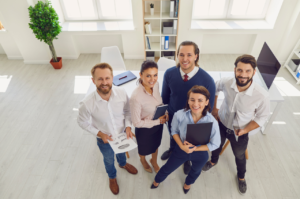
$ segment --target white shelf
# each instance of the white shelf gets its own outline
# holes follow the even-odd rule
[[[158,42],[150,42],[151,49],[147,49],[144,51],[161,51],[160,43]]]
[[[162,19],[178,19],[178,17],[170,17],[170,13],[162,13]]]
[[[176,51],[175,44],[176,43],[169,43],[169,49],[167,50],[160,50],[163,51]]]
[[[155,11],[154,15],[152,15],[149,13],[145,13],[144,18],[145,19],[160,19],[160,13],[157,12],[157,14]]]
[[[300,50],[295,50],[294,53],[300,60],[300,52],[299,54]]]
[[[153,27],[152,32],[151,34],[145,34],[145,36],[160,36],[161,34],[160,33],[160,29],[158,28],[154,28]]]
[[[285,66],[294,78],[298,81],[299,80],[296,76],[295,72],[291,70],[289,66],[287,65],[285,65]]]
[[[178,36],[175,34],[163,34],[162,32],[161,36]]]

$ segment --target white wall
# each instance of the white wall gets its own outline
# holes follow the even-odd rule
[[[1,45],[3,50],[9,59],[23,59],[23,56],[22,56],[18,47],[14,39],[9,33],[5,31],[6,32],[0,32],[0,45]]]

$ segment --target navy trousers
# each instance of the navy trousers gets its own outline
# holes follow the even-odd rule
[[[174,150],[175,146],[177,146],[177,144],[175,140],[173,138],[171,134],[171,125],[173,117],[173,115],[169,115],[168,127],[170,136],[170,146],[169,150],[172,151]]]
[[[191,161],[192,162],[192,166],[190,171],[187,177],[186,176],[185,184],[190,185],[194,183],[201,173],[202,168],[208,160],[208,152],[206,151],[196,151],[190,154],[188,154],[182,150],[180,148],[177,144],[176,145],[170,157],[165,165],[163,165],[155,177],[155,182],[160,183],[164,181],[167,177],[170,174],[174,171],[181,165],[185,162],[187,161]]]

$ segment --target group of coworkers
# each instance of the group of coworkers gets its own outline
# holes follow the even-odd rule
[[[109,186],[113,194],[119,194],[119,188],[116,178],[116,169],[114,165],[114,158],[115,154],[108,142],[114,133],[127,133],[127,139],[134,137],[130,126],[134,125],[140,161],[145,171],[152,173],[151,163],[156,175],[150,189],[155,189],[174,171],[184,163],[184,172],[187,176],[182,190],[186,194],[203,171],[208,171],[217,165],[220,153],[226,138],[230,141],[237,168],[237,174],[236,178],[238,190],[241,194],[245,194],[247,189],[245,177],[246,169],[246,163],[245,152],[249,141],[248,133],[264,124],[270,112],[270,104],[268,92],[253,81],[253,77],[256,71],[256,59],[250,55],[240,55],[234,62],[234,77],[225,77],[215,82],[211,76],[198,65],[200,51],[197,45],[190,41],[184,41],[179,46],[177,53],[178,65],[165,70],[162,86],[162,94],[159,90],[158,73],[158,65],[153,61],[147,60],[142,63],[137,86],[129,99],[124,88],[113,86],[113,69],[108,63],[101,63],[94,66],[91,71],[93,83],[96,85],[97,89],[80,102],[78,121],[79,126],[97,137],[97,144],[103,156],[104,165],[109,178]],[[209,144],[196,146],[186,141],[187,124],[212,123],[212,127]],[[163,130],[163,124],[167,124],[170,135],[170,148],[162,154],[161,159],[167,161],[161,168],[157,162],[158,149],[161,143]],[[138,174],[137,168],[126,162],[125,153],[120,153],[115,156],[120,167],[132,174]],[[157,106],[168,103],[167,113],[156,120],[152,120]],[[216,107],[219,92],[223,92],[225,97],[220,109]],[[150,164],[146,160],[146,155],[151,155]],[[237,119],[239,128],[232,128]],[[212,153],[209,161],[208,151]]]

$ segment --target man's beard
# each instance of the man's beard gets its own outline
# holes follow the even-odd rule
[[[108,94],[110,91],[112,87],[112,85],[107,84],[105,85],[101,84],[98,88],[97,86],[97,90],[101,93],[104,94]],[[108,89],[105,89],[105,90],[101,88],[103,86],[108,86]]]
[[[253,76],[250,78],[246,78],[248,79],[245,83],[241,83],[239,80],[239,78],[243,78],[241,76],[237,76],[239,77],[235,76],[236,82],[236,83],[239,87],[243,87],[247,85],[248,85],[249,82],[252,82]]]

